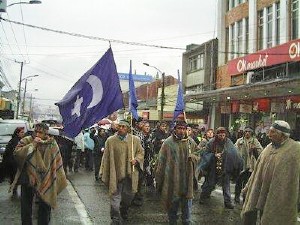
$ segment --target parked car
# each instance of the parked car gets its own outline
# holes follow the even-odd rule
[[[5,119],[4,120],[0,120],[0,163],[2,163],[3,157],[7,143],[9,142],[12,137],[12,135],[17,127],[24,127],[24,129],[25,133],[29,131],[30,130],[30,126],[28,122],[24,120]]]

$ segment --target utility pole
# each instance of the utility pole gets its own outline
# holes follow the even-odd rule
[[[22,112],[22,113],[24,117],[25,107],[26,95],[27,87],[27,83],[28,79],[27,78],[23,78],[25,79],[25,84],[23,97]]]
[[[161,109],[160,120],[163,120],[164,118],[164,111],[165,95],[165,91],[164,93],[165,85],[165,74],[163,71],[162,76],[162,85],[161,89],[162,87],[161,94]]]
[[[16,119],[18,119],[19,115],[19,111],[21,96],[21,84],[22,80],[23,66],[24,62],[20,62],[16,61],[14,62],[22,64],[21,65],[21,67],[19,79],[19,84],[18,91],[17,102],[16,115]]]

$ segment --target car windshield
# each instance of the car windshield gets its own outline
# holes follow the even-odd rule
[[[0,135],[5,136],[11,136],[14,132],[14,130],[18,127],[25,127],[25,125],[23,124],[14,124],[16,123],[11,124],[7,123],[8,124],[4,123],[0,123]]]

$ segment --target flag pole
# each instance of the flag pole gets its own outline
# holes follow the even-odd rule
[[[132,134],[131,141],[131,149],[132,155],[131,156],[133,161],[134,159],[133,144],[133,115],[131,112],[131,136]],[[132,165],[132,170],[134,173],[135,169],[135,165]]]

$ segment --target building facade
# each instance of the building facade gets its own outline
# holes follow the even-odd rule
[[[184,91],[186,96],[193,96],[201,93],[202,94],[215,89],[215,82],[217,66],[218,54],[217,56],[218,44],[217,38],[204,43],[199,45],[191,44],[186,47],[186,52],[183,53],[182,60],[182,80]],[[204,100],[200,98],[194,97],[196,98],[186,98],[186,105],[185,109],[188,122],[191,123],[197,123],[208,124],[210,119],[211,109],[211,104],[209,100]]]
[[[169,75],[164,77],[164,99],[162,103],[161,99],[162,95],[161,93],[162,87],[162,80],[158,79],[150,83],[146,84],[136,87],[136,95],[138,102],[138,106],[137,110],[139,116],[144,118],[144,119],[152,121],[156,121],[160,120],[161,115],[163,120],[172,120],[173,114],[175,107],[177,94],[178,82],[173,76]],[[120,113],[128,113],[129,98],[129,94],[128,90],[123,92],[123,97],[126,110],[123,112],[120,111]],[[164,110],[161,113],[161,107]],[[160,106],[163,104],[163,107]]]
[[[299,0],[227,0],[218,2],[218,67],[216,77],[216,90],[208,92],[204,95],[196,95],[202,99],[212,99],[214,107],[213,121],[215,122],[214,127],[223,126],[239,129],[246,125],[263,129],[269,126],[276,119],[283,119],[290,123],[294,131],[300,130],[300,34]]]

